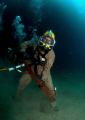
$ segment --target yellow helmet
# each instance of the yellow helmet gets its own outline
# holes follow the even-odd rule
[[[48,36],[52,38],[53,39],[55,39],[55,36],[53,32],[52,31],[51,29],[50,31],[46,31],[44,34],[44,36]]]
[[[52,31],[51,29],[50,31],[46,31],[43,36],[40,37],[39,42],[39,46],[46,50],[48,50],[52,49],[53,46],[54,48],[55,40],[55,36],[53,32]],[[49,41],[50,38],[50,43]]]

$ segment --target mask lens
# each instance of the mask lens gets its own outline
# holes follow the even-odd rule
[[[46,38],[45,43],[49,45],[53,45],[53,39],[47,39]]]
[[[43,37],[42,40],[42,45],[47,45],[49,47],[53,45],[54,41],[55,40],[49,37]]]

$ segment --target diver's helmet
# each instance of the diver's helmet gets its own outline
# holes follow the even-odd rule
[[[52,31],[51,29],[50,31],[46,31],[43,36],[42,35],[39,39],[39,46],[44,50],[49,50],[53,48],[55,44],[55,36],[53,32]]]

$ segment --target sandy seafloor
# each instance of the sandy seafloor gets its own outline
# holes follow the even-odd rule
[[[18,88],[18,82],[21,76],[21,74],[15,71],[7,72],[8,71],[2,72],[0,72],[0,120],[85,120],[85,71],[80,70],[76,69],[75,70],[73,69],[69,70],[67,69],[59,70],[56,68],[52,68],[52,75],[54,86],[58,87],[57,88],[57,97],[56,95],[57,101],[57,105],[59,109],[59,111],[55,112],[50,106],[48,100],[41,90],[39,88],[34,80],[30,83],[30,84],[23,92],[21,96],[16,99],[11,98],[14,96],[16,96],[17,86]],[[0,60],[0,67],[2,68],[11,67],[12,65],[3,60]]]

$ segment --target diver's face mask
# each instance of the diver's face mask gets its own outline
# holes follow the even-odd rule
[[[54,44],[54,40],[52,38],[48,37],[43,37],[40,42],[40,46],[45,50],[47,50],[52,48]]]
[[[42,42],[49,45],[53,45],[53,39],[52,39],[49,37],[43,37]]]

